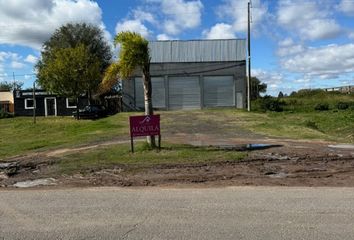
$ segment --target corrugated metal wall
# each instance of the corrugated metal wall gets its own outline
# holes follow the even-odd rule
[[[183,77],[167,77],[166,79],[159,77],[152,78],[152,99],[154,108],[175,110],[176,109],[199,109],[205,107],[230,107],[234,106],[238,108],[244,108],[244,101],[243,92],[235,87],[241,83],[240,79],[235,79],[234,76],[199,76]],[[136,77],[133,81],[135,86],[135,107],[142,110],[144,107],[144,97],[142,79]]]
[[[151,79],[152,85],[152,99],[153,107],[156,108],[166,108],[165,94],[166,92],[164,78],[160,77],[154,77]],[[135,102],[137,107],[142,108],[144,107],[144,92],[143,87],[142,78],[135,78]]]
[[[200,90],[199,77],[170,77],[169,80],[169,109],[199,109],[201,106]]]
[[[204,91],[204,100],[203,102],[205,107],[218,107],[235,106],[235,94],[234,81],[233,76],[211,76],[209,77],[204,77],[204,81],[203,85]]]
[[[239,61],[246,61],[246,41],[243,39],[227,39],[225,40],[203,40],[181,41],[157,41],[149,42],[149,45],[151,57],[151,63],[165,63],[198,62],[216,62]]]

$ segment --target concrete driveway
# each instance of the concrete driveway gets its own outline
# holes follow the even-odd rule
[[[271,187],[229,187],[222,188],[109,188],[68,189],[56,190],[20,190],[0,191],[0,239],[144,239],[275,239],[354,239],[354,188],[293,188]]]

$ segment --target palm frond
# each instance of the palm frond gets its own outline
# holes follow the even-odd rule
[[[102,93],[108,92],[119,80],[120,78],[120,72],[121,68],[119,62],[114,62],[116,63],[112,63],[106,70],[104,74],[104,76],[99,88],[99,92]]]

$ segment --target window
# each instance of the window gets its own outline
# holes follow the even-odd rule
[[[66,98],[66,107],[69,108],[76,108],[77,107],[76,104],[76,99],[74,98]]]
[[[34,102],[33,98],[28,98],[26,99],[25,100],[25,109],[33,109],[34,107]]]

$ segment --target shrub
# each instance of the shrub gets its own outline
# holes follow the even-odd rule
[[[319,103],[315,105],[314,109],[318,111],[325,111],[329,110],[329,104],[327,103]]]
[[[274,98],[270,96],[265,96],[264,98],[258,99],[256,104],[257,104],[259,109],[262,111],[269,111],[282,112],[283,110],[283,106],[285,106],[286,105],[284,101]]]
[[[13,117],[13,114],[6,112],[1,109],[0,110],[0,119],[5,118],[9,118]]]
[[[349,108],[349,104],[345,102],[338,102],[337,104],[337,108],[340,110],[345,110]]]
[[[316,123],[316,122],[308,120],[306,121],[305,122],[305,126],[312,129],[317,130],[319,130],[319,128]]]

